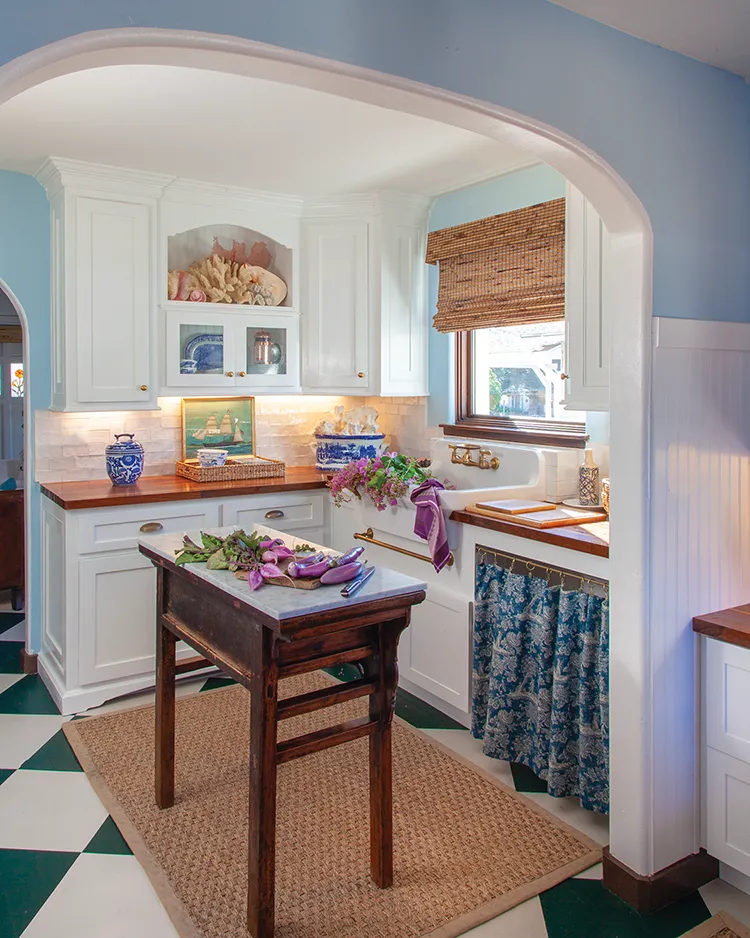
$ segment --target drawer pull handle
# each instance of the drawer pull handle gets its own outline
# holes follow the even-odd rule
[[[284,511],[280,509],[274,509],[266,512],[265,515],[265,519],[271,520],[274,519],[279,519],[284,517]]]
[[[159,522],[150,522],[142,524],[140,528],[140,532],[145,533],[154,533],[163,530],[163,524]]]

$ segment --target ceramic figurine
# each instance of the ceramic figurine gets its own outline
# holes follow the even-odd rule
[[[588,448],[585,451],[584,463],[579,470],[579,499],[581,506],[595,506],[599,504],[599,469],[594,461],[592,449]]]
[[[142,474],[144,466],[144,451],[142,445],[134,440],[134,434],[124,433],[115,435],[115,442],[108,445],[105,451],[107,472],[113,485],[130,485],[136,483]]]

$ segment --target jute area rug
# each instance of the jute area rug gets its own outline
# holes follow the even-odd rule
[[[708,920],[683,935],[683,938],[750,938],[750,930],[739,922],[726,912],[721,911]]]
[[[286,938],[452,938],[600,861],[601,851],[595,843],[534,804],[448,752],[398,719],[394,727],[394,887],[380,891],[369,879],[368,741],[363,739],[287,763],[279,767],[277,809],[276,936]],[[74,721],[63,728],[91,782],[149,876],[182,938],[246,938],[249,693],[238,685],[177,700],[176,804],[161,812],[153,801],[154,708],[150,706]],[[280,739],[365,714],[366,699],[362,699],[281,722]],[[281,697],[307,693],[332,682],[320,672],[282,681]]]

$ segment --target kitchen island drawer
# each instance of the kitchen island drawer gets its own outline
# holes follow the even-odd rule
[[[88,510],[78,512],[78,552],[82,554],[136,548],[140,537],[156,534],[195,531],[219,527],[219,502],[195,500],[170,503],[147,504]]]
[[[750,764],[750,650],[708,638],[706,642],[706,685],[705,692],[707,745]]]
[[[264,496],[253,496],[245,498],[234,498],[224,502],[222,524],[226,526],[235,525],[250,530],[256,525],[262,525],[290,533],[295,533],[315,528],[321,529],[325,527],[325,517],[328,493],[301,491]]]

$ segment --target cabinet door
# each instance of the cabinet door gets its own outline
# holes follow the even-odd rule
[[[75,259],[70,261],[75,271],[75,288],[68,296],[73,302],[67,304],[66,316],[75,318],[76,374],[68,377],[68,388],[77,387],[77,400],[82,403],[142,403],[156,398],[151,378],[152,299],[151,294],[153,206],[141,203],[80,196],[75,198],[75,220],[76,242]]]
[[[275,313],[244,316],[237,326],[235,343],[236,359],[232,366],[235,371],[236,386],[241,387],[251,393],[255,389],[299,390],[299,319],[297,315],[287,315]]]
[[[427,309],[425,298],[424,232],[418,225],[398,224],[388,226],[383,237],[382,256],[381,383],[380,393],[387,396],[400,395],[420,396],[427,394]]]
[[[231,314],[223,314],[198,304],[174,305],[166,310],[166,385],[171,388],[192,388],[196,390],[231,388],[235,386],[235,344],[237,328]]]
[[[152,564],[136,550],[81,558],[79,562],[79,678],[82,685],[125,678],[153,671],[155,665],[156,615],[156,571]]]
[[[750,764],[750,650],[708,638],[705,642],[706,679],[705,700],[707,745]]]
[[[367,221],[331,219],[327,221],[310,221],[306,226],[303,261],[306,284],[306,306],[303,312],[304,375],[303,382],[306,388],[331,392],[369,392],[372,385],[368,362],[369,300],[368,268],[369,264],[369,227]]]
[[[605,411],[609,409],[609,314],[608,291],[609,236],[594,208],[577,189],[568,184],[566,202],[565,310],[566,326],[566,380],[564,405],[569,409],[580,411]]]
[[[750,764],[739,760],[709,747],[707,751],[706,776],[706,829],[707,839],[706,848],[711,855],[746,875],[750,875]]]

